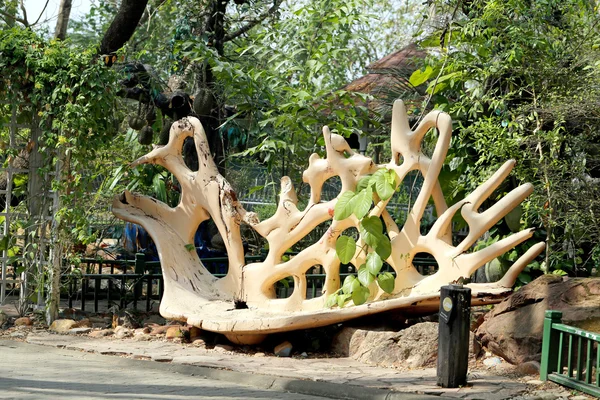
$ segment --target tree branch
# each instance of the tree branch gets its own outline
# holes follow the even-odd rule
[[[26,9],[24,5],[24,1],[22,0],[20,2],[20,6],[23,13],[23,22],[26,27],[28,27],[30,26],[27,19],[27,14]]]
[[[103,36],[100,47],[100,54],[110,54],[120,49],[131,37],[135,31],[141,18],[145,11],[148,0],[123,0],[119,9],[113,21]]]
[[[37,24],[40,20],[47,7],[49,3],[49,0],[46,0],[46,2],[43,8],[35,22],[32,25],[32,26]]]
[[[16,15],[13,15],[9,13],[4,11],[5,10],[0,9],[0,15],[2,15],[7,23],[11,20],[17,21],[18,22],[22,24],[26,27],[28,27],[29,26],[27,21],[21,18]]]
[[[236,31],[230,34],[226,35],[223,40],[225,42],[230,41],[238,37],[247,32],[270,16],[274,14],[279,8],[283,0],[275,0],[273,6],[269,10],[262,14],[257,18],[249,22],[245,25]]]
[[[154,5],[153,9],[150,9],[150,7],[147,7],[140,20],[138,24],[140,27],[150,20],[150,19],[166,1],[167,0],[157,0],[155,5]]]

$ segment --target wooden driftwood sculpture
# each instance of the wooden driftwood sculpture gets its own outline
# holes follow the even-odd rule
[[[180,184],[182,194],[180,203],[174,208],[152,198],[126,192],[114,199],[113,212],[122,219],[142,225],[154,239],[160,256],[164,281],[164,295],[159,309],[165,318],[180,320],[209,331],[225,333],[232,341],[243,343],[258,342],[268,333],[322,326],[388,310],[429,311],[438,308],[440,286],[470,277],[478,268],[531,237],[532,229],[521,231],[478,251],[471,251],[472,244],[532,192],[532,184],[525,184],[513,190],[486,211],[479,212],[480,206],[510,173],[515,163],[509,160],[497,172],[466,198],[450,207],[446,205],[438,178],[451,140],[451,119],[446,113],[430,112],[413,132],[410,128],[403,102],[394,103],[391,133],[392,160],[386,165],[375,165],[371,159],[352,151],[344,139],[324,128],[326,159],[314,153],[302,178],[311,188],[309,204],[302,210],[298,210],[296,193],[289,177],[282,177],[280,198],[276,214],[261,222],[255,214],[244,210],[231,186],[219,173],[211,156],[203,127],[197,119],[189,117],[173,123],[168,144],[154,149],[131,165],[148,163],[161,165],[173,173]],[[356,190],[357,182],[363,177],[382,168],[394,171],[398,178],[394,184],[398,185],[410,171],[420,171],[425,180],[404,225],[399,228],[385,208],[388,203],[373,192],[367,217],[382,217],[391,246],[391,255],[385,260],[396,272],[388,294],[372,282],[365,304],[355,305],[350,299],[344,307],[325,307],[327,297],[340,288],[340,261],[336,253],[336,239],[348,228],[360,228],[360,221],[354,214],[340,220],[332,219],[334,208],[342,193]],[[198,225],[209,218],[213,220],[224,240],[229,260],[228,274],[218,280],[207,271],[194,251],[188,249]],[[539,242],[519,258],[499,282],[470,285],[474,304],[493,304],[508,294],[518,275],[546,246]],[[269,251],[264,262],[245,264],[239,224],[247,224],[268,241]],[[320,240],[285,262],[282,257],[286,251],[320,224],[330,220],[330,227]],[[322,297],[306,299],[306,271],[317,265],[323,266],[326,275]],[[413,257],[420,252],[430,253],[436,260],[440,268],[434,275],[422,276],[412,265]],[[469,226],[469,235],[456,246],[451,243],[451,219],[459,210]],[[181,154],[184,138],[194,137],[200,168],[195,172],[186,167]],[[321,202],[321,191],[324,181],[336,175],[341,179],[342,189],[337,199]],[[427,235],[421,235],[420,223],[430,198],[434,204],[438,217]],[[276,299],[275,284],[290,275],[294,280],[294,293],[286,299]],[[432,128],[437,129],[438,139],[431,159],[423,153],[421,147],[424,136]],[[361,238],[350,262],[357,267],[364,263],[366,254],[360,253]]]

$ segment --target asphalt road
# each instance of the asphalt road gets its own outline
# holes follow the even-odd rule
[[[277,391],[241,385],[223,380],[216,380],[194,375],[193,366],[187,373],[180,373],[171,369],[168,365],[155,362],[129,359],[40,346],[8,340],[0,340],[0,399],[123,399],[250,399],[254,400],[269,399],[287,399],[310,400],[325,398]]]

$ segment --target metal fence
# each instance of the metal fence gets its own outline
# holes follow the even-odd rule
[[[600,334],[590,332],[574,327],[562,324],[562,312],[558,311],[548,310],[545,315],[540,374],[541,380],[549,380],[559,384],[585,392],[600,398]]]
[[[88,307],[88,302],[93,304],[92,310],[97,313],[103,308],[117,307],[121,309],[129,308],[153,311],[160,302],[163,292],[164,284],[159,261],[145,261],[145,254],[137,254],[135,260],[115,260],[81,259],[78,271],[64,277],[63,283],[67,290],[68,304],[69,308],[73,308],[76,301],[80,302],[80,309],[85,312]],[[326,276],[321,266],[316,266],[306,275],[307,283],[306,299],[314,298],[321,295]],[[216,277],[224,277],[227,271],[228,259],[225,257],[201,258],[205,267]],[[414,258],[413,263],[420,273],[425,275],[433,273],[437,270],[437,264],[433,258]],[[276,284],[276,293],[278,298],[286,298],[290,296],[294,289],[293,279],[283,279]],[[347,265],[341,265],[340,280],[352,273],[352,267]],[[262,261],[266,258],[264,254],[254,256],[246,256],[246,262]],[[384,269],[392,270],[386,265]],[[101,303],[106,306],[100,308]]]

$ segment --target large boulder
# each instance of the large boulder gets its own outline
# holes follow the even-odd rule
[[[554,275],[545,275],[535,280],[514,293],[497,305],[485,316],[484,321],[476,331],[476,337],[482,345],[495,354],[514,364],[519,364],[530,361],[540,361],[544,318],[546,310],[558,310],[563,312],[563,322],[583,329],[600,332],[600,278],[564,278]]]
[[[75,320],[69,319],[58,319],[54,321],[53,321],[49,328],[50,331],[53,331],[59,333],[66,333],[71,329],[75,327],[77,323]]]
[[[359,361],[380,366],[403,368],[414,368],[430,366],[435,366],[437,354],[438,324],[433,322],[424,322],[412,326],[398,332],[394,331],[363,329],[351,327],[345,327],[335,336],[332,345],[332,351],[342,356],[353,358]]]

